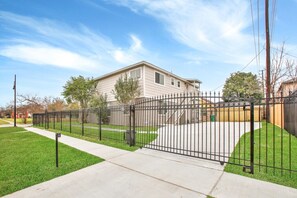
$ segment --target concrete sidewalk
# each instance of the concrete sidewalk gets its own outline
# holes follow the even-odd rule
[[[146,149],[142,149],[135,152],[131,152],[109,147],[62,135],[60,142],[100,157],[104,158],[106,161],[51,180],[22,190],[9,195],[6,197],[205,197],[209,195],[217,197],[297,197],[297,189],[290,188],[241,176],[223,172],[223,168],[219,163],[162,152]],[[26,129],[47,137],[54,139],[54,133],[30,127]]]
[[[1,120],[5,122],[7,122],[7,124],[2,124],[0,125],[1,129],[3,127],[13,127],[14,126],[14,122],[8,121],[9,120],[0,119]],[[29,127],[33,125],[31,124],[18,124],[17,122],[16,126],[19,127]]]

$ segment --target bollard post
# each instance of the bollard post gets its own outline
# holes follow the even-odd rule
[[[56,133],[56,138],[55,136],[56,142],[56,165],[57,169],[59,165],[59,161],[58,148],[58,138],[61,137],[61,133]]]

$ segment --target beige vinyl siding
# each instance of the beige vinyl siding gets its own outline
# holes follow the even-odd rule
[[[159,71],[155,69],[149,67],[145,67],[145,74],[144,78],[145,82],[145,97],[159,96],[162,95],[167,94],[180,93],[187,92],[188,90],[186,86],[185,82],[173,77],[170,75]],[[164,75],[164,85],[159,84],[155,83],[155,72],[162,73],[160,74]],[[171,85],[171,78],[173,78],[175,79],[175,83],[173,87],[173,85]],[[177,87],[177,81],[180,81],[180,87]],[[192,85],[188,85],[190,89],[190,86]]]
[[[290,91],[293,93],[296,89],[297,91],[297,82],[293,83],[285,84],[281,85],[283,86],[282,89],[283,94],[284,98],[285,96],[289,96],[290,95]],[[279,91],[279,96],[281,96],[281,94]]]
[[[114,95],[112,93],[113,88],[114,90],[114,86],[116,82],[120,77],[125,75],[127,73],[128,75],[129,71],[127,71],[122,73],[113,75],[103,79],[98,80],[97,91],[102,94],[107,94],[107,101],[115,101]],[[144,96],[143,95],[143,69],[141,69],[141,73],[142,77],[139,80],[140,92],[140,97]],[[142,68],[141,66],[140,68]],[[133,70],[135,70],[134,68]]]

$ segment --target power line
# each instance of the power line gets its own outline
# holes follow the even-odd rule
[[[253,32],[254,44],[255,56],[257,53],[257,48],[255,35],[254,20],[253,8],[252,4],[252,0],[250,0],[251,15],[252,21],[252,28]],[[259,65],[258,59],[257,58],[257,62],[256,60],[258,67]]]
[[[242,71],[252,63],[263,51],[264,50],[264,46],[259,53],[247,64],[239,71],[241,72]]]
[[[276,10],[277,6],[276,7],[277,3],[276,1],[278,0],[273,0],[272,3],[272,12],[271,16],[272,20],[270,22],[270,30],[271,28],[270,39],[272,43],[273,38],[273,34],[275,29],[275,21],[277,9]]]
[[[257,34],[258,38],[258,51],[257,51],[259,54],[260,50],[260,4],[259,0],[257,0],[257,26],[258,36]],[[258,56],[258,61],[260,65],[261,62],[261,56]]]
[[[250,61],[240,70],[238,71],[241,72],[251,64],[263,51],[265,48],[263,47],[259,53],[254,57],[250,60],[252,61]],[[215,91],[225,85],[223,84],[219,86],[212,91]]]
[[[296,58],[297,58],[297,55],[293,55],[289,53],[285,52],[283,52],[285,55],[290,56]],[[275,47],[270,47],[273,48],[275,50],[280,52],[281,50]]]

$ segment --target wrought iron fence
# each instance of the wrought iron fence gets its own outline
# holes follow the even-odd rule
[[[293,93],[290,92],[288,97],[284,100],[284,128],[290,133],[296,136],[297,138],[297,124],[296,119],[297,121],[297,91],[296,91]]]
[[[113,106],[102,109],[88,109],[57,112],[47,112],[33,115],[33,125],[41,127],[55,129],[69,132],[103,141],[108,140],[136,146],[216,161],[223,163],[236,164],[251,172],[258,171],[272,172],[276,174],[297,174],[297,146],[296,129],[288,127],[297,122],[296,114],[291,112],[296,106],[296,95],[273,97],[266,99],[231,98],[232,102],[224,102],[224,98],[219,94],[174,94],[138,100],[134,105],[125,105]],[[269,113],[270,120],[265,119]],[[266,101],[270,101],[267,109]]]

